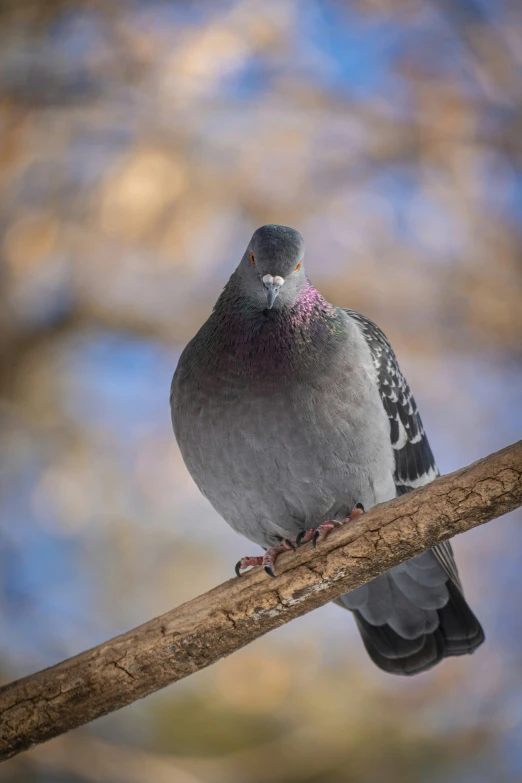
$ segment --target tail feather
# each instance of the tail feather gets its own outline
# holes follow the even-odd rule
[[[337,603],[353,611],[363,641],[368,653],[377,666],[390,673],[410,675],[426,671],[446,657],[471,653],[485,640],[482,627],[467,603],[458,585],[445,569],[434,552],[430,550],[376,578],[366,585],[341,597]]]
[[[367,651],[370,657],[377,666],[388,673],[408,676],[423,672],[434,666],[445,657],[444,642],[442,635],[439,629],[430,634],[421,636],[416,640],[404,640],[386,626],[371,626],[355,612],[357,624]],[[385,646],[393,650],[393,655],[382,653]],[[385,645],[382,642],[386,639]]]
[[[448,651],[446,655],[459,655],[473,652],[484,641],[485,637],[482,627],[470,608],[462,594],[453,583],[448,583],[448,589],[450,593],[450,600],[446,606],[439,610],[441,621],[439,626],[444,638],[445,645]]]

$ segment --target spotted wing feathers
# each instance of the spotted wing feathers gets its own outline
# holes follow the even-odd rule
[[[361,314],[347,310],[347,314],[357,323],[370,349],[377,376],[382,401],[390,422],[390,436],[395,455],[395,482],[398,494],[403,494],[411,489],[424,485],[439,475],[431,449],[412,393],[400,369],[391,345],[379,327]]]
[[[395,483],[398,495],[404,494],[431,481],[440,475],[433,456],[414,397],[408,384],[400,369],[398,362],[389,341],[379,327],[369,319],[355,311],[345,310],[348,316],[357,323],[369,347],[376,372],[381,399],[390,422],[390,436],[395,456]],[[432,549],[438,560],[457,587],[462,589],[450,542],[443,542]]]

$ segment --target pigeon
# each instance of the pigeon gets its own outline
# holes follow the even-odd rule
[[[280,225],[265,225],[255,231],[243,256],[218,299],[211,314],[181,354],[171,385],[172,423],[184,462],[200,491],[233,529],[266,550],[264,555],[243,558],[235,569],[238,575],[249,566],[261,564],[272,577],[278,553],[311,540],[315,545],[334,528],[345,524],[373,506],[424,485],[439,475],[414,399],[387,338],[371,320],[354,311],[334,306],[323,298],[304,273],[304,239],[296,229]],[[464,598],[450,543],[443,542],[339,598],[336,603],[352,612],[369,656],[384,671],[405,676],[423,672],[446,657],[473,652],[484,640],[483,629]]]

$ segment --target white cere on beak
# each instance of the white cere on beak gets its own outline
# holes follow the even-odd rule
[[[282,276],[273,276],[269,274],[265,274],[262,279],[266,289],[267,308],[270,310],[273,306],[274,302],[278,295],[280,287],[284,284],[285,280]]]
[[[278,288],[284,284],[285,280],[282,276],[273,276],[269,274],[265,274],[262,279],[262,280],[266,287],[272,286]]]

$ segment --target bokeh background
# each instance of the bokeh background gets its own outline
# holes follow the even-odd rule
[[[249,0],[169,1],[4,0],[0,4],[0,412],[2,463],[0,478],[0,675],[3,682],[47,666],[170,609],[231,576],[235,561],[253,546],[233,533],[200,496],[182,464],[171,430],[168,402],[170,381],[180,350],[205,319],[255,227],[271,221],[296,226],[307,237],[307,273],[332,302],[360,310],[378,322],[390,337],[417,398],[440,468],[448,472],[515,441],[522,432],[522,9],[518,0]],[[449,660],[430,673],[406,681],[378,671],[365,655],[350,615],[332,604],[290,624],[186,681],[1,765],[0,780],[9,783],[413,783],[522,782],[522,517],[513,513],[454,541],[468,597],[484,625],[488,642],[471,658]]]

